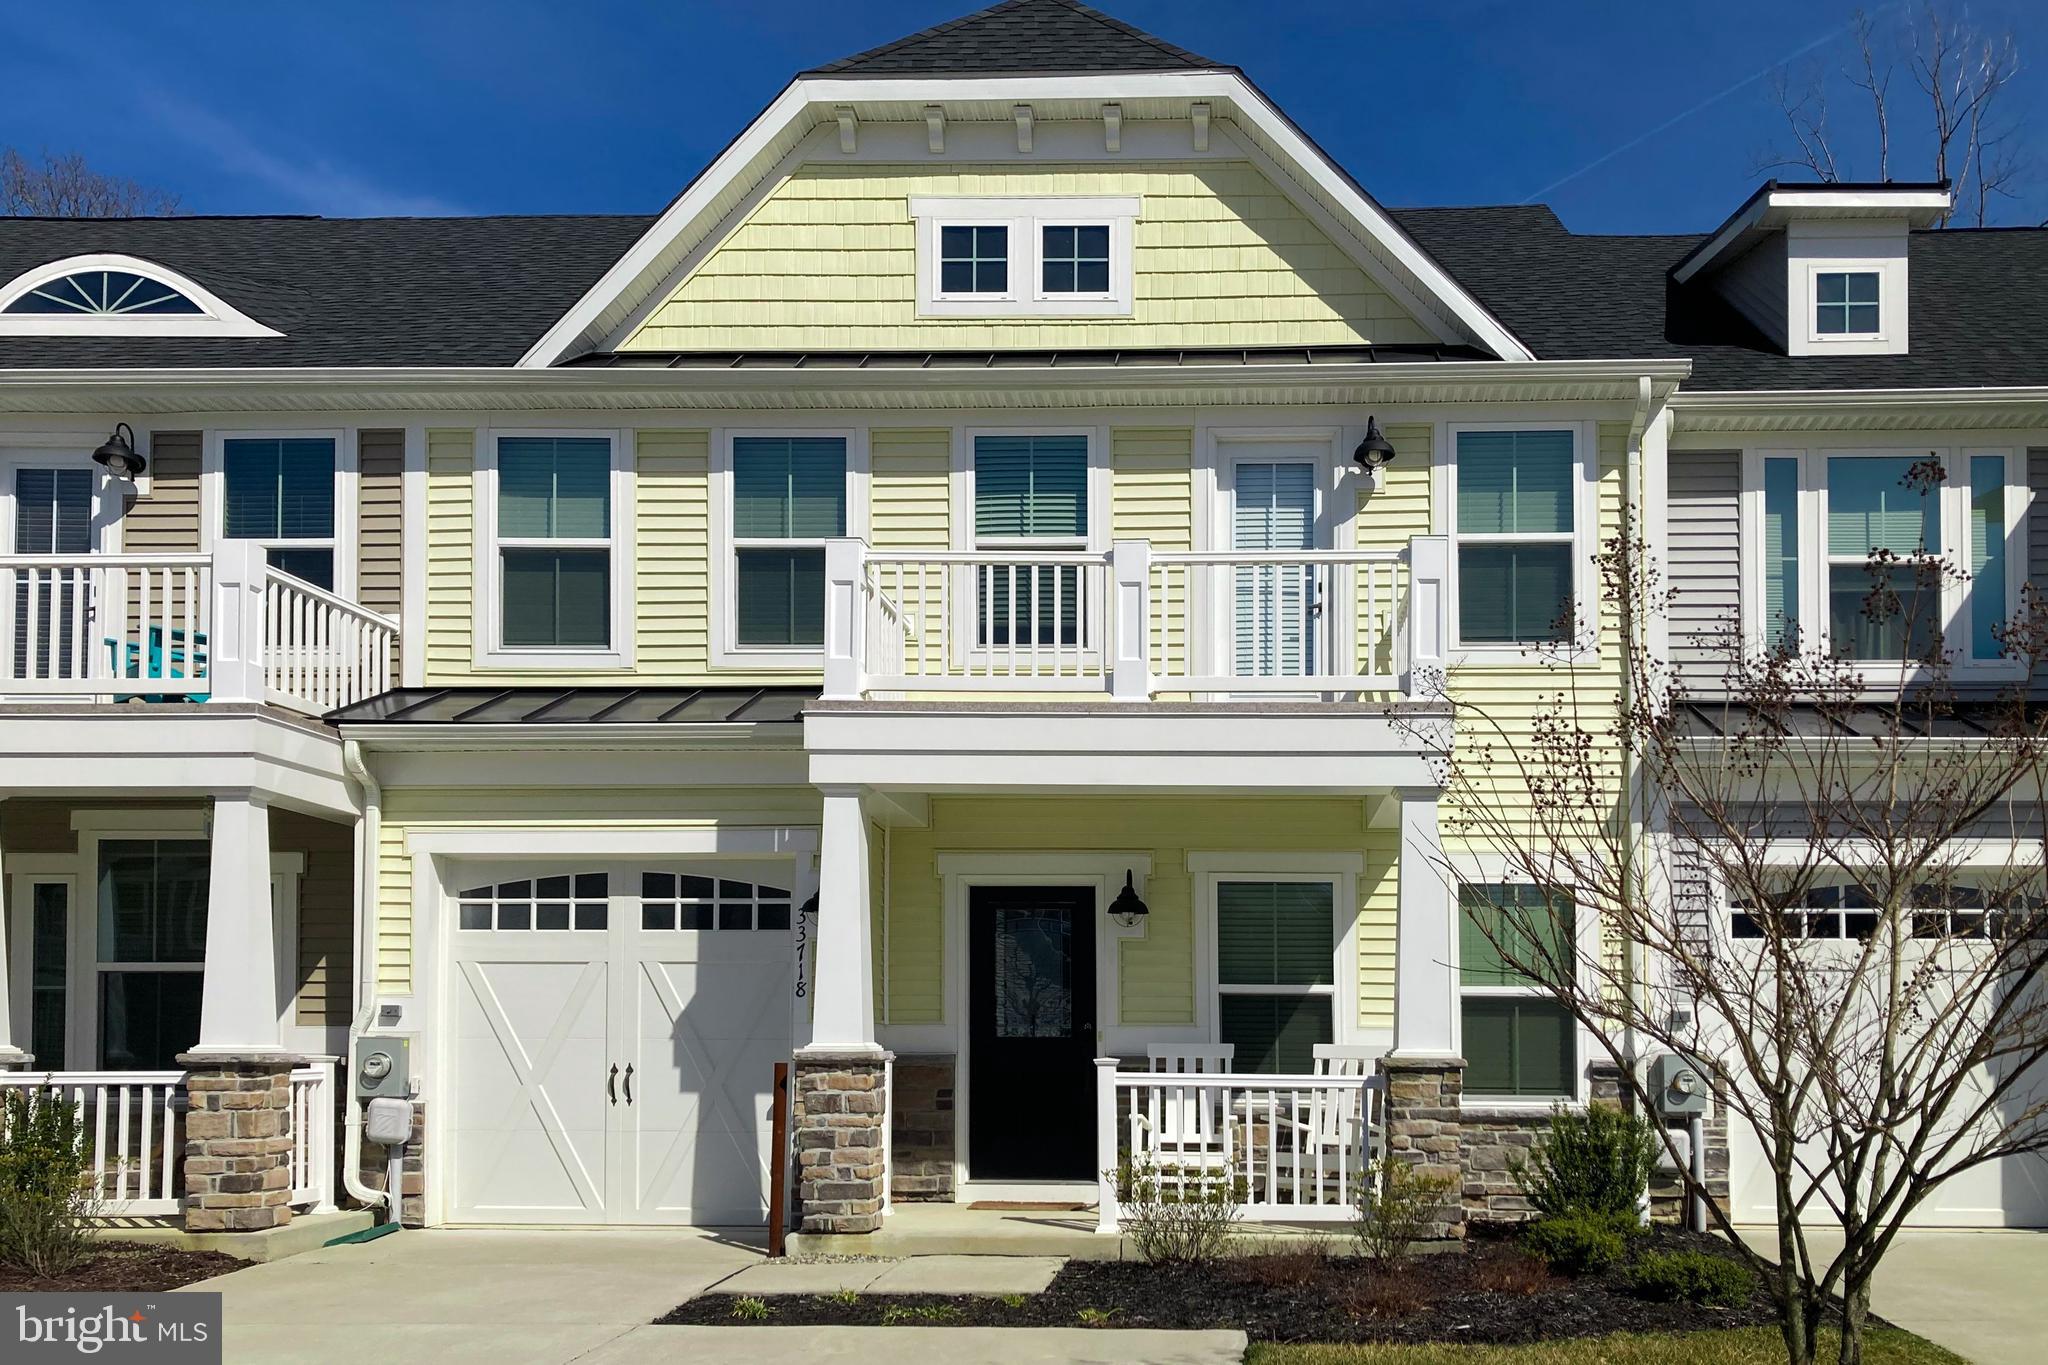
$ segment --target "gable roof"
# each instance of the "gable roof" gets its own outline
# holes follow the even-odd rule
[[[808,71],[803,75],[922,76],[1010,74],[1014,75],[1235,69],[1178,47],[1074,0],[1004,0],[995,5]]]
[[[1917,231],[1908,236],[1911,350],[1897,355],[1789,356],[1701,280],[1679,285],[1670,271],[1711,235],[1610,236],[1572,233],[1545,206],[1397,209],[1392,216],[1497,316],[1544,359],[1689,358],[1694,364],[1687,390],[1753,391],[1920,389],[2048,385],[2048,228]]]
[[[122,253],[178,271],[282,337],[110,336],[0,336],[0,368],[510,365],[643,234],[652,220],[644,215],[462,218],[332,219],[305,217],[186,217],[119,219],[0,218],[0,284],[47,262],[94,253]]]

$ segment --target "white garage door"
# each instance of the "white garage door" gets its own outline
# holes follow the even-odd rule
[[[467,864],[455,874],[452,969],[453,1069],[449,1128],[450,1218],[465,1222],[758,1224],[766,1221],[772,1069],[789,1054],[792,1007],[791,881],[788,862],[736,863],[533,866]]]
[[[1987,1163],[1951,1178],[1909,1216],[1909,1225],[1919,1227],[2048,1227],[2048,1156],[2028,1155]],[[1766,1152],[1746,1122],[1732,1118],[1730,1136],[1731,1206],[1738,1222],[1774,1222],[1776,1203]],[[1831,1217],[1825,1207],[1816,1207],[1807,1221],[1821,1223]],[[1824,1160],[1822,1149],[1816,1142],[1808,1158],[1817,1165]]]

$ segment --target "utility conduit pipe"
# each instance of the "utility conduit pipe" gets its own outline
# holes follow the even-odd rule
[[[343,740],[344,771],[358,784],[363,796],[363,815],[356,825],[356,884],[354,901],[357,929],[354,966],[355,1010],[345,1051],[342,1101],[345,1106],[343,1182],[349,1195],[371,1208],[385,1207],[388,1222],[398,1222],[400,1205],[396,1194],[400,1149],[392,1149],[385,1191],[365,1185],[359,1173],[365,1112],[352,1093],[353,1044],[372,1024],[375,1005],[379,847],[381,836],[381,788],[364,761],[359,740]]]

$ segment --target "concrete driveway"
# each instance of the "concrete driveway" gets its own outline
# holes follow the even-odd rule
[[[1873,1307],[1879,1314],[1981,1365],[2037,1365],[2044,1358],[2040,1312],[2043,1286],[2048,1286],[2048,1230],[1929,1231],[1903,1232],[1882,1261],[1873,1291]],[[1744,1230],[1745,1240],[1760,1250],[1775,1256],[1775,1231],[1760,1228]],[[1841,1239],[1811,1233],[1815,1254],[1833,1253]]]
[[[559,1365],[594,1351],[762,1257],[760,1248],[690,1230],[571,1231],[431,1230],[403,1232],[364,1244],[328,1248],[244,1269],[190,1288],[223,1292],[226,1361],[361,1365],[385,1361],[429,1360],[438,1365]]]

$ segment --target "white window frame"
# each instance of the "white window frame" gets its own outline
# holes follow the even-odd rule
[[[1764,461],[1771,459],[1794,459],[1799,466],[1798,527],[1800,553],[1797,567],[1798,621],[1803,649],[1825,658],[1832,646],[1827,607],[1830,558],[1826,551],[1828,461],[1834,458],[1939,459],[1949,475],[1937,492],[1942,560],[1966,569],[1969,552],[1970,464],[1978,456],[2003,458],[2007,619],[2017,610],[2028,575],[2027,517],[2031,498],[2026,444],[1988,446],[1926,442],[1879,444],[1855,440],[1798,448],[1756,447],[1744,449],[1740,509],[1741,608],[1744,649],[1755,656],[1768,650],[1763,617],[1763,573]],[[2017,679],[2025,669],[2020,659],[1972,659],[1972,624],[1966,617],[1968,584],[1944,577],[1940,616],[1958,681],[1993,683]],[[1904,662],[1854,661],[1854,667],[1874,686],[1896,685],[1908,670]]]
[[[119,548],[118,532],[121,509],[118,500],[108,496],[108,477],[96,466],[91,464],[88,453],[93,441],[81,438],[68,442],[42,437],[16,437],[10,435],[0,447],[0,553],[12,554],[19,514],[16,491],[16,472],[23,468],[87,468],[93,473],[92,554],[112,552]]]
[[[282,332],[257,322],[187,276],[163,266],[121,253],[89,253],[48,262],[23,272],[0,287],[0,336],[93,336],[164,337],[195,336],[256,338],[284,336]],[[21,296],[68,275],[103,270],[128,272],[182,294],[203,311],[196,314],[148,314],[120,315],[8,314],[4,310]]]
[[[1597,1038],[1568,1012],[1566,1016],[1573,1038],[1573,1065],[1570,1091],[1562,1095],[1511,1095],[1466,1091],[1461,1101],[1465,1108],[1543,1113],[1560,1103],[1572,1108],[1582,1108],[1590,1099],[1590,1067],[1596,1056]],[[1466,855],[1454,858],[1457,879],[1450,892],[1454,954],[1463,932],[1462,888],[1469,885],[1530,885],[1499,855]],[[1588,977],[1588,969],[1603,950],[1597,916],[1575,898],[1573,910],[1573,940],[1581,963],[1580,988],[1589,989],[1599,984]],[[1451,964],[1457,993],[1455,1025],[1460,1056],[1466,1052],[1463,1034],[1463,1000],[1469,994],[1475,997],[1546,996],[1552,994],[1542,986],[1468,986],[1462,980],[1462,963]]]
[[[524,427],[480,428],[473,475],[473,516],[476,529],[473,572],[476,599],[472,630],[473,664],[480,670],[577,670],[630,669],[635,663],[635,542],[636,528],[631,433],[623,429]],[[498,441],[508,438],[602,439],[609,442],[611,454],[609,534],[604,538],[584,538],[501,541],[497,533]],[[610,646],[587,649],[509,647],[503,644],[503,590],[501,549],[534,546],[556,549],[607,549],[610,553]]]
[[[1792,266],[1795,297],[1791,313],[1793,338],[1804,343],[1791,348],[1792,354],[1876,354],[1905,353],[1908,322],[1907,264],[1902,245],[1898,255],[1795,255]],[[1818,275],[1841,273],[1878,275],[1879,330],[1874,333],[1824,333],[1819,330]]]
[[[713,608],[711,665],[716,668],[775,673],[817,673],[824,667],[823,647],[742,646],[738,641],[737,550],[757,546],[804,546],[813,543],[807,539],[738,538],[734,536],[733,482],[734,442],[741,438],[841,438],[846,444],[846,537],[865,538],[868,525],[869,432],[866,427],[732,426],[712,431],[710,474],[710,582]]]
[[[1597,586],[1592,558],[1598,538],[1597,422],[1532,419],[1513,421],[1447,423],[1441,467],[1443,472],[1440,531],[1451,539],[1447,587],[1448,607],[1451,623],[1451,663],[1527,664],[1534,654],[1579,654],[1594,649],[1597,639]],[[1462,535],[1457,526],[1458,438],[1464,432],[1530,432],[1568,431],[1573,441],[1573,530],[1570,534]],[[1464,643],[1460,615],[1460,548],[1468,539],[1478,544],[1539,543],[1570,543],[1572,560],[1573,638],[1554,641]]]
[[[1134,227],[1143,207],[1139,196],[948,197],[915,195],[908,201],[917,241],[917,312],[920,317],[1110,317],[1131,315],[1134,309]],[[1000,294],[948,294],[941,289],[940,234],[941,227],[1006,225],[1009,230],[1008,288]],[[1043,228],[1053,226],[1107,226],[1110,238],[1110,289],[1100,294],[1047,293],[1042,276]]]
[[[77,963],[75,957],[80,886],[76,860],[72,854],[13,854],[6,858],[8,959],[11,1036],[17,1049],[30,1050],[33,1012],[33,964],[35,889],[42,885],[63,885],[66,889],[64,1004],[65,1055],[53,1058],[37,1053],[35,1059],[38,1068],[45,1071],[74,1069],[75,1041],[74,1000],[77,989]]]
[[[1887,337],[1886,321],[1889,313],[1889,302],[1885,271],[1880,263],[1870,263],[1833,265],[1809,261],[1806,265],[1806,278],[1809,295],[1808,303],[1810,327],[1809,342],[1826,345],[1842,341],[1884,341]],[[1871,331],[1824,332],[1819,325],[1821,308],[1847,308],[1846,304],[1822,304],[1818,296],[1818,280],[1822,275],[1871,276],[1877,281],[1877,299],[1878,327]]]
[[[1220,1043],[1220,1000],[1225,994],[1270,995],[1290,993],[1290,988],[1262,986],[1227,986],[1220,982],[1218,943],[1218,885],[1223,882],[1284,882],[1329,884],[1332,888],[1333,934],[1332,987],[1291,987],[1304,995],[1328,996],[1332,1001],[1332,1041],[1339,1045],[1355,1045],[1363,1041],[1359,1023],[1358,926],[1361,915],[1358,887],[1365,870],[1364,853],[1346,852],[1209,851],[1188,853],[1187,868],[1194,887],[1197,933],[1196,956],[1196,1017],[1201,1036],[1211,1043]]]
[[[1109,432],[1106,427],[1077,424],[1024,427],[967,427],[957,430],[954,444],[950,518],[954,550],[1026,554],[1033,552],[1108,554],[1112,541],[1110,524],[1112,481]],[[985,540],[977,534],[976,444],[981,437],[1076,437],[1085,441],[1086,534],[1080,537],[998,537]],[[955,639],[968,642],[973,667],[986,667],[1005,647],[981,644],[978,629],[978,595],[973,581],[956,584],[953,629]],[[1084,620],[1078,643],[1078,657],[1084,666],[1100,663],[1105,646],[1106,612],[1099,610]]]
[[[201,510],[201,548],[208,552],[225,540],[225,442],[232,440],[276,440],[327,439],[334,445],[333,534],[325,538],[257,538],[251,542],[265,549],[327,549],[333,553],[333,594],[354,602],[358,589],[359,553],[359,469],[358,431],[354,428],[223,428],[206,430],[203,447],[200,488]]]

